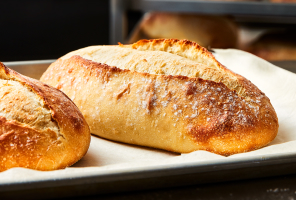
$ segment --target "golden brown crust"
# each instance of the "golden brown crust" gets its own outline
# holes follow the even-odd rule
[[[11,80],[19,82],[31,91],[39,96],[42,100],[46,108],[50,109],[52,116],[52,121],[58,125],[58,132],[49,128],[43,129],[37,129],[29,124],[25,124],[14,120],[9,120],[2,116],[0,118],[1,127],[0,138],[0,171],[3,171],[13,167],[23,167],[40,170],[51,170],[64,168],[73,164],[83,157],[87,151],[90,143],[90,135],[89,128],[82,114],[72,101],[64,94],[60,91],[36,80],[23,76],[12,70],[6,67],[1,62],[0,67],[0,78],[3,80]]]
[[[188,40],[166,39],[156,39],[152,40],[141,40],[131,46],[127,45],[124,47],[129,48],[133,48],[142,51],[150,50],[148,51],[162,51],[167,52],[181,56],[197,62],[204,63],[208,66],[208,70],[202,71],[202,78],[214,80],[216,82],[221,82],[231,89],[236,90],[238,94],[245,97],[252,94],[260,95],[262,92],[247,79],[233,72],[224,66],[219,62],[215,58],[207,49],[194,42]],[[209,69],[217,69],[217,71],[213,71]],[[222,73],[216,73],[218,71],[222,71]]]
[[[41,80],[65,92],[78,106],[84,115],[91,129],[92,133],[113,140],[185,153],[197,150],[205,150],[225,155],[248,151],[264,146],[275,138],[278,128],[278,123],[276,114],[268,98],[255,86],[251,82],[227,69],[222,65],[205,49],[190,41],[169,39],[171,40],[143,40],[133,45],[121,46],[123,48],[131,48],[140,51],[162,51],[177,55],[195,61],[200,71],[197,78],[177,75],[159,75],[121,69],[82,58],[79,54],[92,58],[92,53],[97,52],[96,47],[70,53],[52,64],[42,77]],[[129,60],[125,58],[129,55],[135,56],[128,59],[142,58],[144,62],[150,62],[155,63],[160,61],[153,58],[156,54],[148,60],[143,57],[145,53],[139,57],[135,52],[123,51],[110,59],[114,62],[119,59],[117,64],[121,65],[120,61],[133,65],[137,66],[139,70],[145,70],[146,65],[136,60]],[[169,56],[173,63],[177,64],[177,60]],[[103,56],[95,54],[96,60]],[[112,52],[105,48],[106,55]],[[191,62],[183,61],[190,66]]]
[[[158,75],[121,69],[85,59],[77,55],[64,57],[53,63],[43,75],[41,80],[65,92],[78,106],[84,115],[90,126],[91,132],[102,137],[118,141],[184,153],[196,150],[205,150],[224,155],[228,155],[257,149],[267,144],[275,138],[278,128],[278,122],[276,114],[269,100],[259,89],[244,78],[230,71],[215,60],[213,56],[203,48],[194,43],[188,41],[168,40],[155,40],[149,41],[145,40],[130,46],[123,46],[123,48],[134,48],[151,46],[150,50],[164,51],[157,44],[161,46],[170,46],[163,43],[181,43],[180,47],[185,51],[190,51],[192,47],[198,50],[197,56],[204,56],[210,67],[225,70],[224,74],[232,79],[234,77],[233,85],[200,78],[193,78],[177,75]],[[196,55],[192,55],[194,60]]]

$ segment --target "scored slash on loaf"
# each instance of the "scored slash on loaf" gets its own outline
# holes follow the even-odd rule
[[[104,46],[94,46],[74,51],[62,57],[51,65],[41,78],[42,81],[63,91],[74,101],[85,117],[93,134],[112,140],[133,144],[152,147],[176,152],[185,153],[197,150],[205,150],[223,155],[228,155],[257,149],[266,145],[274,139],[278,130],[278,121],[276,113],[269,100],[258,88],[245,78],[229,70],[217,61],[210,52],[197,44],[186,40],[166,39],[142,40],[132,45]]]

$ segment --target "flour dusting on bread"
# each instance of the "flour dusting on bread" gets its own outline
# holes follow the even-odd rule
[[[56,122],[52,119],[51,112],[48,108],[46,108],[42,99],[19,82],[11,80],[6,80],[0,79],[0,116],[7,118],[5,119],[13,120],[36,129],[45,129],[49,128],[50,129],[58,134],[59,132],[59,128]]]
[[[107,46],[92,46],[72,52],[62,57],[50,66],[40,80],[60,89],[70,96],[83,113],[90,126],[92,133],[108,139],[184,153],[196,150],[205,150],[226,155],[258,149],[273,140],[277,133],[278,123],[276,114],[268,98],[258,88],[245,78],[229,70],[217,61],[207,50],[192,42],[186,40],[161,39],[157,40],[143,40],[131,45]]]
[[[8,68],[0,62],[0,145],[0,172],[15,167],[21,167],[39,170],[52,170],[64,168],[73,164],[83,157],[87,151],[90,143],[90,135],[89,128],[81,113],[75,105],[64,93],[37,80],[26,77]]]

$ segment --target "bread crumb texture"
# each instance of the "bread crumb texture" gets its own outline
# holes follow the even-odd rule
[[[275,138],[278,128],[278,120],[275,112],[268,98],[258,88],[245,78],[232,72],[222,65],[204,48],[195,43],[185,40],[162,39],[158,40],[142,40],[132,45],[106,46],[92,46],[69,53],[51,65],[41,78],[42,81],[64,91],[76,104],[80,109],[88,122],[92,133],[112,140],[163,149],[176,152],[185,153],[197,150],[206,150],[223,155],[227,155],[254,150],[266,145]]]
[[[86,152],[88,148],[90,140],[90,135],[88,127],[81,113],[71,101],[63,94],[59,91],[55,89],[45,85],[40,82],[21,75],[9,69],[2,64],[0,66],[0,148],[0,172],[15,167],[23,167],[40,170],[50,170],[63,168],[77,162]],[[65,112],[60,115],[59,112]]]

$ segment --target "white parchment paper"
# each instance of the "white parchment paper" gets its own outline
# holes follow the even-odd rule
[[[260,155],[264,156],[272,154],[279,154],[292,152],[296,152],[296,74],[286,71],[248,53],[242,51],[228,49],[230,50],[215,50],[215,57],[224,65],[235,72],[247,78],[268,96],[277,113],[279,120],[279,131],[275,140],[266,147],[252,152],[238,154],[226,157],[204,151],[197,151],[187,154],[177,154],[159,150],[114,142],[92,136],[91,144],[88,153],[78,162],[71,167],[61,170],[45,172],[21,168],[14,168],[0,173],[0,184],[9,183],[55,179],[59,179],[71,177],[86,176],[94,174],[98,175],[102,174],[126,172],[141,168],[153,167],[161,165],[172,166],[176,164],[184,163],[201,162],[213,163],[223,160],[225,161],[240,158],[247,158],[256,155]]]

